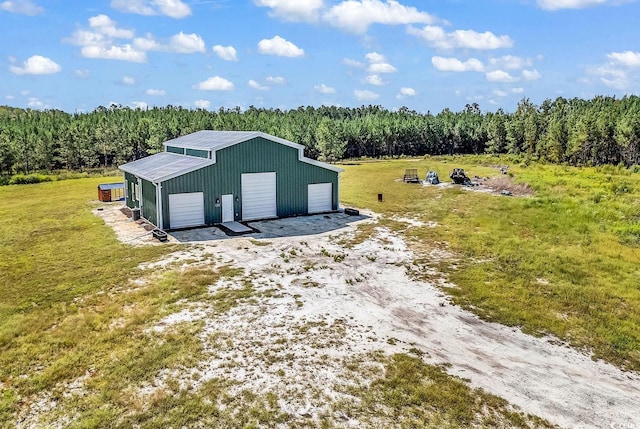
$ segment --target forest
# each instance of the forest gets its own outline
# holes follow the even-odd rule
[[[437,114],[416,112],[405,107],[392,111],[376,105],[353,108],[331,106],[303,107],[286,111],[271,108],[225,109],[211,111],[171,106],[137,109],[116,105],[98,107],[93,112],[72,114],[58,110],[34,110],[0,106],[0,176],[62,170],[82,171],[100,167],[113,167],[163,150],[162,142],[200,130],[250,130],[261,131],[305,145],[307,157],[333,162],[348,158],[468,154],[509,154],[531,160],[578,165],[622,164],[627,167],[640,164],[640,96],[626,96],[622,98],[598,96],[590,100],[558,98],[554,100],[546,99],[539,107],[524,97],[513,113],[505,113],[501,108],[494,112],[482,112],[477,103],[467,104],[462,111],[456,112],[446,109]]]

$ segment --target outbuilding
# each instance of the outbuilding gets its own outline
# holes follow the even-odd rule
[[[227,222],[256,220],[335,211],[339,205],[338,176],[342,169],[304,156],[304,146],[263,132],[231,131],[213,131],[205,130],[164,142],[164,152],[122,165],[120,169],[125,173],[125,204],[132,209],[140,209],[141,216],[161,229],[174,229],[210,225]]]

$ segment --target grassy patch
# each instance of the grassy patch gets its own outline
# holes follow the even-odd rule
[[[504,400],[478,389],[472,389],[463,381],[450,376],[441,368],[423,363],[421,359],[404,354],[398,354],[388,357],[376,357],[384,366],[384,374],[376,378],[366,386],[358,385],[347,388],[347,392],[360,400],[344,402],[337,406],[347,415],[359,420],[369,427],[380,422],[392,421],[395,427],[417,428],[422,427],[506,427],[512,428],[553,427],[541,419],[516,411]]]
[[[499,160],[482,157],[430,158],[410,163],[400,160],[347,165],[341,180],[341,196],[345,204],[371,209],[388,215],[415,217],[419,220],[437,222],[438,228],[420,227],[404,228],[387,219],[380,221],[383,225],[404,233],[417,255],[417,262],[423,266],[438,265],[459,288],[449,290],[457,303],[468,307],[486,319],[521,327],[527,332],[538,334],[552,333],[576,346],[592,350],[595,356],[629,369],[640,370],[640,233],[637,225],[640,220],[640,175],[618,168],[574,168],[546,165],[512,166],[508,169],[516,184],[535,191],[533,196],[520,198],[491,195],[453,187],[447,188],[406,184],[399,181],[406,167],[417,168],[421,174],[433,169],[444,179],[453,167],[463,167],[469,176],[499,176]],[[459,257],[453,262],[432,261],[430,252],[445,245]],[[377,193],[384,193],[384,202],[377,202]]]

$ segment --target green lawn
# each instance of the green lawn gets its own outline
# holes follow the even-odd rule
[[[181,389],[177,379],[169,379],[165,390],[141,402],[137,389],[152,381],[161,369],[192,368],[202,357],[202,346],[197,334],[202,330],[201,322],[184,322],[160,334],[147,330],[163,317],[180,309],[189,301],[206,301],[220,314],[252,298],[251,278],[240,270],[223,266],[180,269],[172,267],[149,273],[138,268],[139,263],[153,261],[176,249],[172,245],[133,247],[118,243],[112,230],[93,214],[97,183],[113,181],[113,177],[70,180],[28,185],[0,187],[0,286],[0,427],[13,427],[26,408],[41,401],[38,424],[40,428],[62,423],[70,427],[225,427],[271,427],[275,421],[294,427],[309,427],[298,416],[281,411],[274,393],[260,394],[247,391],[234,397],[228,394],[229,381],[217,379],[206,382],[197,391]],[[505,401],[470,387],[463,381],[447,375],[442,369],[424,364],[418,357],[409,355],[381,356],[375,358],[384,369],[370,386],[351,387],[348,393],[360,401],[333,404],[334,408],[366,422],[393,421],[401,427],[466,427],[470,424],[487,427],[544,427],[547,423],[514,410]],[[208,294],[207,287],[221,277],[236,277],[247,286]],[[343,181],[347,198],[353,194],[348,185],[357,167],[350,167]],[[72,381],[81,380],[83,395],[67,395]],[[345,362],[345,367],[353,366],[353,380],[356,384],[363,365]],[[394,163],[379,164],[381,175],[393,175]],[[319,427],[335,427],[335,418],[323,415]],[[51,400],[56,402],[56,408],[46,408]],[[130,280],[144,278],[134,285]]]
[[[550,333],[573,345],[593,352],[595,357],[604,359],[626,369],[640,370],[640,174],[613,167],[580,168],[546,165],[513,165],[508,169],[515,182],[527,183],[536,193],[528,197],[507,197],[451,188],[423,187],[398,181],[406,168],[418,168],[423,179],[428,169],[436,170],[441,178],[449,182],[448,173],[455,167],[464,167],[468,175],[495,176],[500,174],[495,166],[506,161],[484,157],[457,157],[353,163],[347,164],[341,179],[341,197],[344,204],[370,209],[387,215],[383,221],[411,238],[418,266],[437,265],[457,287],[448,290],[458,304],[468,307],[486,319],[521,328],[526,332],[540,335]],[[391,221],[392,215],[401,215],[439,223],[435,228],[425,227],[406,229],[406,224]],[[429,259],[428,251],[443,246],[456,255],[455,260],[437,263]],[[377,193],[383,193],[384,202],[377,202]]]

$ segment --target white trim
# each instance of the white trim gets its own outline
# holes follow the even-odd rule
[[[156,208],[157,214],[156,219],[157,225],[156,225],[159,229],[163,230],[163,218],[162,207],[163,209],[162,200],[162,184],[163,183],[159,182],[155,184],[156,188]]]

